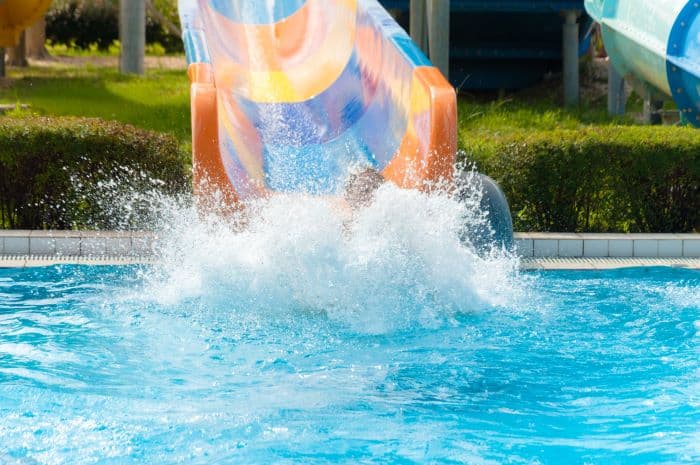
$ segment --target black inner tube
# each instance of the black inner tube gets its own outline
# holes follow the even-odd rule
[[[487,224],[479,225],[464,225],[464,229],[461,234],[462,241],[471,243],[479,253],[487,251],[494,245],[510,251],[513,247],[513,224],[508,202],[502,190],[494,180],[483,174],[477,172],[478,179],[468,173],[460,173],[455,180],[456,187],[455,194],[457,199],[462,202],[474,193],[474,189],[479,188],[481,192],[480,208],[487,214]]]

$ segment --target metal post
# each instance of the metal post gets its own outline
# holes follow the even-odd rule
[[[613,116],[621,116],[625,114],[626,99],[625,84],[624,78],[616,70],[611,61],[608,61],[608,113]]]
[[[6,77],[5,57],[6,53],[5,52],[5,48],[0,47],[0,78],[2,78]]]
[[[442,73],[447,78],[449,78],[449,58],[450,12],[450,0],[427,0],[428,29],[430,58],[432,62]]]
[[[578,11],[574,10],[568,10],[564,12],[565,21],[563,28],[563,70],[564,92],[564,102],[566,106],[576,106],[579,102],[579,36]]]
[[[429,54],[427,41],[426,0],[410,0],[409,21],[410,35],[415,44],[427,55]]]
[[[663,108],[663,100],[659,100],[654,96],[653,92],[647,90],[644,97],[643,114],[644,121],[648,124],[653,125],[661,125],[663,121],[661,112]]]
[[[144,74],[145,36],[145,0],[120,0],[120,19],[119,23],[121,47],[120,69],[122,73]]]

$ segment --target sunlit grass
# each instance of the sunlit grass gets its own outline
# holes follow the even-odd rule
[[[582,95],[580,105],[574,108],[566,108],[561,104],[556,83],[549,86],[545,84],[538,88],[516,92],[499,98],[495,95],[464,96],[460,98],[458,109],[460,142],[470,137],[486,137],[485,134],[501,132],[516,129],[548,130],[563,129],[577,129],[591,125],[604,126],[615,124],[621,125],[639,124],[634,115],[641,112],[642,100],[633,93],[627,104],[628,113],[622,117],[608,116],[606,96],[598,96]]]
[[[185,71],[180,69],[149,69],[144,77],[121,75],[116,68],[88,64],[84,65],[68,65],[36,66],[25,69],[11,69],[9,86],[0,89],[0,103],[28,104],[31,112],[44,115],[63,116],[86,116],[117,120],[144,128],[173,134],[187,147],[190,141],[189,88]],[[614,118],[607,115],[605,96],[584,96],[579,107],[575,109],[564,109],[559,101],[557,83],[545,83],[540,87],[503,96],[481,94],[462,96],[459,101],[459,124],[460,140],[471,137],[486,137],[485,134],[516,129],[574,129],[589,125],[636,124],[632,117]],[[638,112],[641,108],[641,100],[633,96],[627,107]],[[27,112],[18,109],[9,114],[17,115]]]
[[[40,115],[97,117],[129,123],[139,127],[172,134],[186,145],[190,139],[189,87],[185,70],[149,69],[143,77],[121,75],[116,68],[88,66],[65,66],[33,67],[21,70],[14,69],[8,74],[11,80],[8,87],[0,89],[0,103],[29,104],[30,110],[14,110],[15,114],[29,112]]]

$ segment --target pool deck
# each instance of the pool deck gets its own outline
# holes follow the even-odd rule
[[[631,267],[666,266],[700,269],[700,234],[637,234],[515,233],[515,244],[523,269],[571,269],[575,270],[592,269],[609,269]],[[64,264],[115,265],[156,263],[158,259],[156,249],[158,238],[156,233],[137,231],[50,231],[0,230],[0,268],[31,267]]]

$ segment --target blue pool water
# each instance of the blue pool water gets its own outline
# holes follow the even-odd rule
[[[345,463],[596,464],[700,463],[700,272],[662,268],[609,271],[527,273],[513,277],[514,293],[489,305],[436,305],[427,317],[413,318],[392,307],[390,314],[380,314],[392,299],[411,298],[399,308],[422,314],[437,297],[413,289],[417,281],[405,278],[396,294],[376,296],[371,288],[363,301],[382,322],[402,321],[377,327],[354,324],[358,314],[341,301],[334,309],[332,296],[318,296],[325,309],[306,304],[314,299],[278,289],[266,301],[256,302],[253,292],[208,288],[206,293],[188,292],[152,297],[174,283],[145,267],[58,267],[0,270],[0,464],[288,464]],[[249,290],[262,283],[251,279]],[[372,307],[375,296],[382,305]]]

